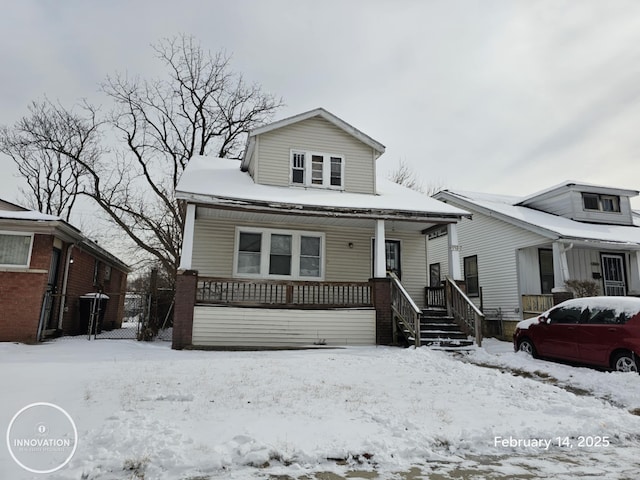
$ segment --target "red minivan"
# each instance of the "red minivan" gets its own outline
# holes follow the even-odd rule
[[[640,298],[630,297],[586,297],[566,301],[561,303],[539,316],[519,322],[513,336],[514,350],[527,352],[535,357],[551,358],[608,368],[618,371],[638,371],[640,363]]]

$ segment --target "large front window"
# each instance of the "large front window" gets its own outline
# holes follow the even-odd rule
[[[0,266],[6,266],[27,267],[29,266],[33,235],[27,234],[0,233]]]
[[[344,157],[340,155],[303,151],[291,151],[291,185],[311,186],[323,188],[344,189]]]
[[[316,279],[321,279],[323,275],[323,233],[243,227],[238,227],[235,253],[234,272],[237,276],[260,278]]]

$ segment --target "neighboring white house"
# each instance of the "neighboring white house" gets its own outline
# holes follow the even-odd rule
[[[459,191],[444,190],[433,196],[438,199],[472,213],[472,219],[464,219],[457,225],[461,265],[468,295],[486,310],[499,310],[504,320],[514,322],[547,306],[552,302],[552,294],[565,291],[565,282],[571,279],[596,281],[602,295],[640,295],[640,219],[631,209],[630,198],[638,195],[638,191],[568,181],[524,198]],[[430,233],[428,243],[428,261],[431,274],[430,285],[437,284],[448,271],[447,249],[447,237],[445,229],[436,229]]]
[[[468,213],[381,178],[376,173],[376,160],[384,151],[384,146],[324,109],[316,109],[251,131],[243,161],[198,156],[189,161],[176,190],[176,197],[184,203],[186,214],[182,256],[178,280],[173,347],[241,347],[309,345],[315,343],[333,345],[390,343],[393,335],[390,321],[388,269],[395,272],[418,307],[423,305],[427,282],[426,231],[436,226],[454,224]]]

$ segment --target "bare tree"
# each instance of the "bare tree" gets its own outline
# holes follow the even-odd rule
[[[59,127],[43,128],[43,138],[35,136],[34,147],[72,159],[84,175],[79,192],[92,198],[102,209],[111,222],[120,227],[139,249],[145,252],[173,278],[178,267],[183,227],[183,211],[174,196],[174,189],[189,159],[195,155],[210,155],[229,158],[241,158],[246,134],[252,129],[265,123],[282,104],[281,100],[264,92],[258,85],[246,83],[242,76],[230,70],[229,57],[222,53],[213,54],[204,50],[191,36],[163,40],[152,48],[169,73],[166,78],[154,79],[131,78],[117,74],[107,78],[101,89],[113,104],[113,110],[102,120],[98,120],[98,108],[84,104],[84,117],[74,117],[73,113],[56,106],[54,115],[69,116],[74,127],[87,135],[67,139]],[[116,133],[116,141],[110,155],[96,143],[102,132]],[[36,124],[30,128],[39,132],[41,125]]]
[[[62,217],[68,221],[81,187],[81,182],[86,173],[86,169],[74,159],[81,157],[88,159],[98,153],[96,130],[91,130],[98,125],[87,125],[81,117],[72,111],[67,111],[60,106],[46,99],[32,102],[28,107],[29,115],[24,117],[11,128],[5,126],[0,129],[0,151],[11,157],[17,166],[19,173],[27,182],[28,190],[21,189],[28,207],[41,212]]]
[[[404,160],[400,160],[397,168],[389,174],[388,178],[392,181],[398,184],[425,194],[431,196],[444,188],[441,183],[434,184],[430,184],[425,188],[423,181],[416,172],[412,170]]]

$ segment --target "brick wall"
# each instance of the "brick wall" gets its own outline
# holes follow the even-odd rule
[[[54,236],[35,234],[34,239],[29,270],[0,271],[0,341],[12,341],[32,343],[37,342],[37,334],[43,299],[48,281],[54,243]],[[81,324],[79,302],[79,296],[101,290],[110,297],[105,314],[104,326],[110,328],[119,328],[124,311],[124,293],[126,289],[126,272],[111,267],[110,275],[107,275],[107,266],[103,261],[98,261],[98,272],[94,283],[95,256],[77,246],[71,250],[73,261],[69,266],[69,270],[62,326],[62,333],[66,335],[86,334],[87,328]],[[52,321],[50,327],[57,328],[63,283],[69,244],[62,244],[58,273],[58,279],[52,306]]]
[[[393,345],[393,332],[391,304],[391,280],[387,278],[372,278],[370,281],[373,287],[373,297],[376,314],[376,344],[381,345]]]
[[[197,271],[186,271],[177,275],[173,326],[172,349],[182,349],[192,345],[192,338],[194,307],[196,297],[197,281]]]
[[[39,273],[31,271],[0,271],[0,341],[11,341],[29,343],[35,343],[37,339],[37,334],[43,298],[48,278],[48,273]],[[30,270],[49,271],[53,246],[53,237],[49,235],[34,235],[31,259]]]
[[[68,335],[87,334],[87,318],[81,318],[80,305],[80,297],[89,293],[101,291],[109,297],[103,323],[103,328],[120,328],[124,309],[124,294],[126,287],[126,273],[113,267],[109,276],[106,275],[107,265],[94,257],[91,253],[76,246],[72,250],[71,257],[74,261],[69,266],[69,270],[67,286],[66,307],[63,319],[63,334]],[[98,269],[96,275],[96,261],[98,261]]]

